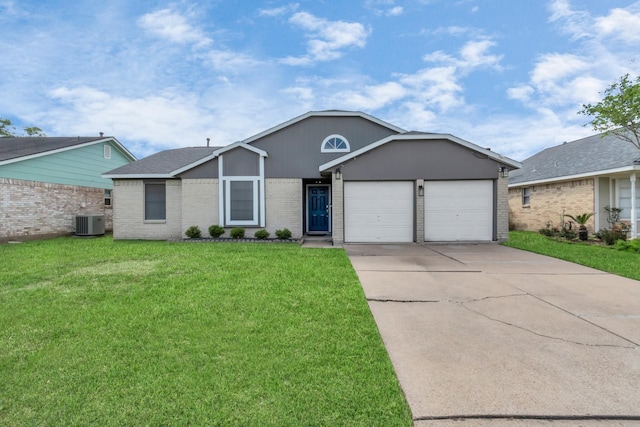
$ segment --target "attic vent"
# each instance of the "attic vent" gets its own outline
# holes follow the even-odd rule
[[[104,145],[104,158],[107,159],[111,159],[111,146],[108,145]]]
[[[76,215],[76,236],[86,236],[105,235],[105,226],[104,215]]]

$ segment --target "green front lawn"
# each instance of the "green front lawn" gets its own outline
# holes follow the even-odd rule
[[[563,242],[551,239],[535,232],[513,231],[509,233],[509,240],[503,244],[507,246],[554,257],[625,277],[640,280],[640,254],[632,253],[616,250],[611,247],[578,243]]]
[[[343,250],[302,249],[296,244],[116,242],[106,237],[93,239],[66,238],[0,246],[0,425],[243,425],[312,425],[411,426],[411,416],[356,276]]]

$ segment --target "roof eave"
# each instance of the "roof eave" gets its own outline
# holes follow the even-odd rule
[[[535,180],[526,181],[510,184],[507,187],[518,187],[545,184],[553,182],[567,181],[592,177],[635,171],[640,171],[640,165],[632,165],[624,167],[604,170],[587,172],[579,174],[567,175],[554,177]]]
[[[405,130],[382,120],[362,112],[355,111],[326,110],[328,111],[311,111],[282,123],[241,141],[244,143],[249,144],[263,137],[278,131],[310,117],[360,117],[373,122],[387,128],[399,133],[406,132]]]
[[[114,137],[105,137],[103,138],[99,138],[95,140],[83,143],[46,151],[25,156],[17,157],[5,160],[0,162],[0,166],[4,165],[28,160],[71,150],[101,143],[112,141],[116,144],[117,148],[122,151],[124,155],[128,157],[133,161],[138,159],[130,152]]]
[[[391,135],[366,146],[360,149],[319,166],[319,171],[322,172],[335,167],[343,163],[378,147],[392,141],[405,140],[437,140],[445,139],[463,146],[477,152],[485,155],[490,158],[515,169],[523,167],[521,163],[501,155],[449,134],[401,134],[399,135]]]
[[[170,174],[101,174],[102,178],[109,179],[171,179],[176,177]]]

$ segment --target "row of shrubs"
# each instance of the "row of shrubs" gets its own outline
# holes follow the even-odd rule
[[[209,235],[213,238],[219,238],[227,231],[222,227],[218,225],[213,225],[208,228]],[[185,235],[190,238],[202,238],[202,232],[198,226],[191,226],[185,231]],[[236,239],[241,239],[245,237],[245,229],[241,227],[237,227],[229,230],[229,237]],[[276,237],[281,240],[289,240],[292,236],[291,231],[286,228],[275,231]],[[267,230],[261,229],[254,232],[254,237],[260,240],[264,240],[269,238],[270,234]]]

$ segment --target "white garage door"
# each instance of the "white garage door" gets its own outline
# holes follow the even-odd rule
[[[424,187],[425,219],[425,241],[490,241],[493,237],[493,182],[488,180],[480,181],[425,181]]]
[[[376,181],[374,182],[345,182],[344,186],[345,216],[345,242],[412,242],[414,234],[414,186],[412,182],[386,181]]]

